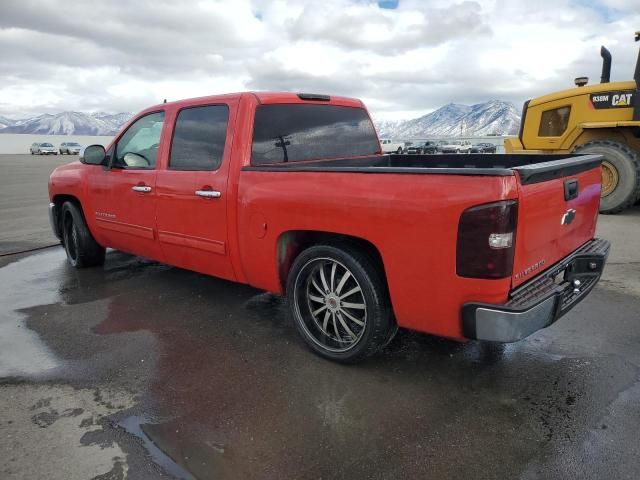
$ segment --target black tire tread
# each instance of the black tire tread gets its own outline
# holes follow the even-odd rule
[[[610,148],[614,148],[622,152],[630,161],[632,166],[636,172],[636,182],[633,193],[621,204],[605,211],[601,210],[601,213],[606,214],[617,214],[630,207],[633,206],[640,197],[640,157],[636,151],[624,143],[612,140],[594,140],[581,145],[580,145],[573,150],[574,153],[578,153],[588,147],[593,146],[602,146]]]
[[[104,265],[106,249],[97,243],[89,230],[81,208],[73,202],[67,201],[62,205],[61,212],[61,217],[63,220],[68,213],[72,216],[74,226],[77,230],[78,238],[77,255],[78,257],[74,268],[86,268]]]

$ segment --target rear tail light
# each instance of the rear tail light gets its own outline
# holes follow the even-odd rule
[[[508,277],[512,275],[515,244],[515,235],[517,219],[517,202],[513,200],[508,200],[473,207],[464,211],[460,217],[457,242],[456,271],[459,276],[465,277],[494,279]]]

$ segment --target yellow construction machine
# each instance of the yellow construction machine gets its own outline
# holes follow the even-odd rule
[[[600,83],[589,85],[587,76],[575,78],[575,87],[529,100],[524,103],[518,138],[510,138],[505,141],[505,152],[510,153],[591,153],[603,155],[602,174],[601,213],[618,213],[640,200],[640,53],[632,81],[610,82],[611,53],[603,46],[601,52],[603,63]],[[640,32],[636,32],[635,41],[640,40]]]

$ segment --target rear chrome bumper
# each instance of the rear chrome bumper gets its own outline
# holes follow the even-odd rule
[[[52,230],[55,236],[61,241],[61,233],[59,230],[59,224],[57,216],[58,214],[56,204],[52,202],[49,205],[48,214],[49,212],[49,222]]]
[[[465,338],[508,343],[519,341],[535,332],[552,324],[582,300],[593,288],[600,278],[610,249],[610,243],[602,239],[593,239],[538,276],[512,291],[506,304],[498,305],[479,303],[467,303],[462,308],[462,318],[463,334]]]

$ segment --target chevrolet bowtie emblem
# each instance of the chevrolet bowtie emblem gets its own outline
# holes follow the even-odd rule
[[[576,210],[574,209],[568,209],[563,215],[561,219],[561,224],[564,225],[569,225],[574,219],[576,215]]]

